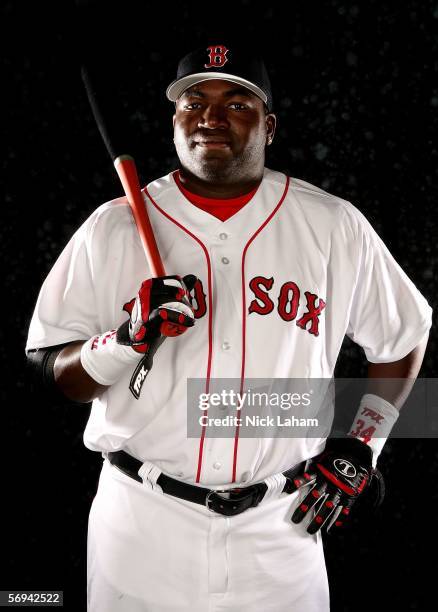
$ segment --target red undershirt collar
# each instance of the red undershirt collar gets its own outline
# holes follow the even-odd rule
[[[258,186],[248,193],[235,198],[226,199],[208,198],[194,194],[186,189],[181,183],[179,171],[175,171],[174,176],[175,182],[182,193],[190,203],[221,220],[221,221],[225,221],[236,213],[252,199],[258,188]]]

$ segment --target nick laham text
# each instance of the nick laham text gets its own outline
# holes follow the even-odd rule
[[[221,418],[215,418],[204,415],[199,418],[199,422],[201,426],[214,427],[242,427],[240,426],[252,427],[318,427],[318,419],[314,418],[298,418],[294,416],[290,417],[285,417],[282,415],[270,416],[248,415],[244,417],[238,417],[233,415],[229,415]]]

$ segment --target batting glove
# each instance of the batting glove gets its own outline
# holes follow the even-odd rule
[[[327,531],[333,526],[342,527],[349,514],[353,505],[369,484],[374,471],[372,467],[372,450],[364,443],[354,438],[329,438],[323,452],[312,459],[308,468],[303,474],[295,478],[294,482],[297,488],[311,486],[310,490],[293,514],[291,520],[295,523],[299,523],[312,511],[314,515],[307,528],[307,533],[314,534],[324,525]]]
[[[152,353],[161,343],[165,337],[182,335],[189,327],[194,326],[194,316],[189,299],[189,293],[198,279],[194,275],[179,276],[175,275],[149,279],[143,282],[136,298],[124,305],[124,309],[131,317],[118,328],[116,337],[119,344],[130,346],[138,353]]]
[[[167,336],[175,336],[183,333],[194,324],[194,317],[189,298],[189,292],[194,286],[197,280],[194,275],[187,275],[182,279],[178,276],[161,277],[147,280],[142,285],[136,298],[125,304],[124,309],[130,314],[130,318],[117,329],[93,337],[83,344],[81,351],[81,363],[86,372],[100,384],[108,386],[114,384],[131,365],[139,364],[140,371],[135,370],[130,388],[135,383],[140,389],[147,373],[152,367],[154,354]],[[139,391],[132,391],[138,400]]]

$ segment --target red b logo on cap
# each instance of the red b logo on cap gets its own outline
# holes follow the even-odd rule
[[[228,50],[225,46],[221,45],[214,45],[216,46],[211,46],[206,49],[209,51],[209,57],[210,63],[204,65],[205,68],[209,68],[216,67],[216,68],[223,67],[228,60],[226,56]]]

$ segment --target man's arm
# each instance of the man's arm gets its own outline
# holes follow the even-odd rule
[[[58,388],[67,398],[78,402],[87,403],[99,396],[129,370],[132,371],[142,359],[147,372],[151,369],[155,352],[167,336],[178,336],[194,325],[194,314],[189,300],[190,292],[198,279],[193,275],[187,275],[183,278],[175,275],[145,280],[142,284],[138,296],[123,306],[130,318],[117,328],[93,337],[86,341],[75,341],[67,344],[28,350],[28,360],[35,373],[42,378],[46,385]]]
[[[423,359],[428,339],[428,333],[410,353],[398,361],[378,364],[370,362],[368,366],[368,378],[367,391],[363,396],[349,432],[349,436],[356,438],[370,447],[373,454],[373,467],[376,467],[377,460],[387,439],[399,416],[400,411],[410,393],[418,375]]]
[[[386,363],[368,363],[368,392],[380,397],[390,403],[398,410],[400,410],[407,398],[417,377],[422,364],[428,340],[429,335],[428,332],[421,342],[409,353],[405,357],[398,361]]]
[[[61,350],[56,359],[53,366],[54,380],[56,384],[65,396],[74,401],[85,403],[90,402],[104,392],[107,388],[107,386],[99,384],[86,372],[81,363],[80,355],[84,341],[77,341],[69,344]]]
[[[370,482],[378,457],[393,424],[416,379],[422,363],[428,339],[428,335],[404,358],[395,362],[377,364],[369,362],[368,371],[368,393],[362,398],[372,402],[371,408],[359,408],[350,436],[339,438],[328,438],[325,450],[312,460],[307,468],[307,472],[297,476],[294,481],[295,487],[304,487],[310,484],[311,488],[291,517],[293,523],[300,523],[312,508],[317,508],[307,527],[307,531],[313,534],[326,524],[328,531],[332,526],[341,527],[347,518],[354,503]],[[324,503],[317,505],[320,498],[325,499]]]
[[[36,384],[42,383],[47,389],[56,390],[71,400],[81,403],[88,403],[105,391],[107,386],[99,383],[88,374],[81,363],[81,350],[86,341],[76,341],[65,344],[27,350],[27,358],[28,364]]]

